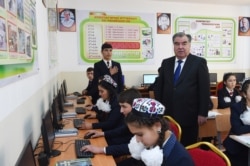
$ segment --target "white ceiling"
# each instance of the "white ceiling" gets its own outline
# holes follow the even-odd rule
[[[197,3],[212,4],[218,4],[229,5],[233,5],[246,6],[250,7],[250,0],[157,0],[160,1],[165,1],[174,2],[189,3]]]

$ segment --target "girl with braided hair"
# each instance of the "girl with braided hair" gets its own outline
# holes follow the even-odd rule
[[[141,166],[139,165],[154,166],[189,166],[193,166],[194,164],[191,157],[182,144],[180,144],[173,133],[169,130],[169,126],[167,120],[163,117],[165,108],[161,103],[153,99],[145,98],[138,98],[133,101],[132,111],[125,117],[125,121],[129,129],[134,135],[129,144],[129,150],[132,157],[119,163],[118,166],[132,165]]]

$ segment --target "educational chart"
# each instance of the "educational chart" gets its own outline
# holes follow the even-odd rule
[[[98,60],[102,59],[101,50],[101,46],[104,42],[108,42],[112,44],[113,48],[113,59],[120,62],[138,63],[145,62],[149,60],[154,58],[153,39],[153,30],[152,25],[155,25],[155,14],[147,14],[121,13],[117,12],[115,13],[97,12],[81,11],[77,11],[77,26],[79,47],[79,51],[80,57],[79,63],[82,64],[85,62],[89,63],[98,61]]]
[[[184,32],[189,34],[192,36],[191,53],[198,56],[204,57],[207,61],[212,62],[229,62],[234,60],[235,56],[235,43],[236,31],[235,33],[236,21],[231,18],[222,18],[190,17],[178,17],[175,22],[175,32]]]
[[[9,77],[21,74],[30,71],[32,71],[34,63],[34,58],[36,53],[37,45],[36,15],[35,6],[35,0],[5,0],[3,4],[0,7],[0,80]]]

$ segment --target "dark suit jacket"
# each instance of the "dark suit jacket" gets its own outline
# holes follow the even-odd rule
[[[93,80],[91,81],[89,81],[87,88],[86,86],[87,94],[85,94],[92,97],[92,103],[95,104],[97,100],[99,97],[99,96],[96,92],[96,90],[94,86]]]
[[[188,55],[176,85],[174,85],[173,80],[174,76],[175,56],[163,60],[157,86],[155,91],[155,95],[156,99],[162,103],[166,107],[165,114],[171,116],[182,126],[190,126],[197,125],[197,119],[198,115],[204,116],[206,117],[208,113],[208,109],[209,103],[210,93],[209,74],[206,60],[191,54]]]
[[[94,65],[94,82],[97,90],[98,80],[99,79],[101,75],[102,76],[106,74],[111,76],[118,85],[117,90],[118,94],[119,93],[122,91],[123,91],[124,86],[122,76],[122,70],[120,65],[121,64],[117,62],[112,60],[112,67],[117,66],[118,68],[118,73],[117,73],[113,75],[110,74],[110,72],[105,63],[102,59],[101,61],[96,62]],[[98,94],[98,91],[97,92]]]
[[[236,103],[235,98],[236,96],[240,95],[238,91],[235,88],[232,96],[230,96],[230,95],[226,88],[226,87],[221,88],[223,89],[219,89],[217,95],[218,93],[218,108],[221,109],[229,107],[233,104]],[[225,102],[224,97],[229,97],[231,100],[231,102]]]

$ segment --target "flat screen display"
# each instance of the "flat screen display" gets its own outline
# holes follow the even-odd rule
[[[42,124],[41,131],[43,140],[44,152],[48,155],[46,156],[52,157],[56,156],[60,154],[60,151],[54,150],[52,149],[55,137],[55,133],[52,121],[51,115],[51,111],[49,110],[48,110],[42,120]]]
[[[154,83],[156,77],[158,77],[158,74],[143,74],[143,84],[145,85],[149,85]]]
[[[241,72],[237,73],[233,73],[236,75],[236,79],[237,83],[242,83],[242,82],[245,78],[245,73],[244,72]]]

